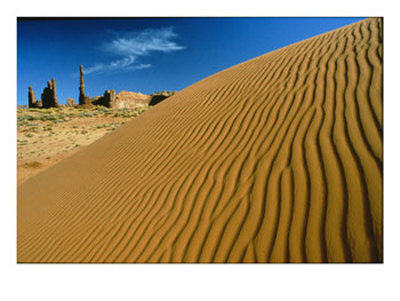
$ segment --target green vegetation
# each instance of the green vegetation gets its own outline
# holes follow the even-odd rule
[[[33,121],[40,121],[44,122],[48,121],[55,124],[68,121],[72,119],[80,117],[80,118],[85,117],[91,118],[95,117],[108,116],[125,118],[129,118],[136,117],[140,115],[144,112],[150,108],[148,107],[138,107],[133,109],[125,108],[120,109],[112,108],[107,108],[103,106],[97,106],[92,109],[82,108],[56,108],[40,109],[36,108],[24,109],[17,109],[17,126],[32,126],[30,122]]]
[[[109,108],[102,106],[95,106],[87,108],[80,107],[76,108],[65,107],[57,108],[42,109],[34,108],[18,108],[17,113],[17,157],[24,165],[24,160],[44,160],[57,159],[60,154],[69,152],[75,150],[81,146],[86,145],[115,130],[132,118],[140,116],[143,112],[147,111],[150,107],[138,107],[133,109],[125,108]],[[44,166],[48,166],[47,162]]]
[[[95,115],[94,113],[88,112],[81,112],[79,115],[79,117],[94,117]]]

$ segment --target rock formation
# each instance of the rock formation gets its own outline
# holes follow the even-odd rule
[[[47,86],[43,91],[41,95],[42,106],[43,108],[58,107],[58,102],[56,94],[56,86],[55,81],[53,78],[52,81],[48,81],[47,84]]]
[[[29,104],[29,108],[34,108],[38,105],[37,104],[36,98],[34,92],[32,88],[32,86],[29,86],[28,98]]]
[[[76,105],[76,104],[75,100],[71,98],[67,98],[67,107],[75,107]]]
[[[177,92],[175,91],[160,91],[162,92],[157,92],[150,95],[151,99],[149,103],[150,106],[156,105],[157,104],[169,97],[174,95]]]
[[[128,109],[133,109],[139,106],[155,105],[176,93],[176,91],[163,91],[155,93],[151,95],[147,95],[140,93],[126,91],[122,91],[116,94],[115,90],[106,90],[103,95],[99,96],[90,97],[85,94],[85,90],[83,69],[83,65],[80,65],[80,74],[79,97],[79,105],[89,106],[96,105],[104,106],[109,108]]]
[[[115,90],[106,90],[103,96],[97,96],[93,97],[91,104],[95,105],[104,106],[110,108],[114,106],[115,104],[116,97],[116,93]]]
[[[85,90],[83,72],[83,65],[80,65],[80,78],[79,95],[79,104],[82,105],[89,104],[91,103],[91,99],[87,96],[85,94]]]
[[[116,94],[115,90],[106,90],[103,97],[104,101],[104,106],[109,107],[111,107],[113,102],[115,102],[116,98]]]
[[[133,109],[138,106],[144,106],[148,105],[151,96],[140,93],[125,91],[123,90],[116,95],[115,102],[111,103],[111,107],[116,108],[123,109],[121,108],[129,109]]]
[[[103,95],[91,98],[85,94],[85,90],[83,69],[83,65],[80,65],[79,103],[80,106],[91,107],[94,105],[101,105],[109,108],[130,109],[140,106],[154,105],[175,94],[175,91],[165,91],[154,93],[151,95],[147,95],[140,93],[126,91],[122,91],[116,95],[116,90],[106,90]],[[28,99],[30,108],[42,108],[59,107],[56,91],[56,83],[54,78],[53,80],[47,82],[47,86],[43,91],[41,95],[41,100],[37,101],[31,85],[29,86]],[[67,98],[67,107],[73,107],[77,105],[72,98]]]
[[[52,106],[55,107],[59,107],[56,91],[56,83],[54,77],[52,80],[52,87],[53,95]]]
[[[79,104],[84,104],[85,94],[84,90],[84,86],[83,69],[83,65],[80,65],[80,78],[79,95]]]

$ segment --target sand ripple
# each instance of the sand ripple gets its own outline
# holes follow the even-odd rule
[[[207,78],[189,87],[76,154],[29,180],[18,188],[18,262],[382,262],[382,19],[368,19],[289,46],[238,65]]]

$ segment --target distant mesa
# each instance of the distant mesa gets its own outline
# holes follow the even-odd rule
[[[138,92],[122,91],[117,94],[114,89],[110,90],[106,90],[102,96],[95,96],[92,98],[85,94],[84,75],[83,65],[80,65],[80,75],[79,98],[79,105],[82,106],[104,106],[110,108],[117,108],[121,109],[123,108],[132,109],[139,106],[155,105],[156,104],[175,94],[177,91],[165,91],[154,93],[150,95],[143,94]]]
[[[103,95],[91,97],[85,94],[84,73],[83,65],[80,65],[79,98],[79,104],[76,103],[74,99],[68,97],[66,107],[85,107],[102,106],[110,108],[127,109],[132,109],[139,106],[152,106],[157,104],[176,93],[176,91],[163,91],[154,93],[150,95],[134,92],[126,91],[122,91],[117,94],[114,89],[106,90]],[[56,83],[54,78],[52,81],[48,81],[46,87],[41,95],[41,99],[37,102],[32,86],[29,86],[28,98],[29,104],[29,108],[41,108],[60,107],[56,93]]]

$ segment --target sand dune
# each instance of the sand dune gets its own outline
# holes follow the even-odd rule
[[[18,262],[382,262],[382,123],[382,19],[367,19],[362,21],[255,58],[209,77],[187,88],[74,155],[32,178],[18,188]]]

